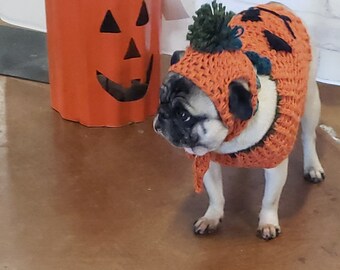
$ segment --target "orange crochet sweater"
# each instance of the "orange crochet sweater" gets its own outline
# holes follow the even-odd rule
[[[241,39],[243,45],[241,51],[225,51],[221,53],[211,54],[198,52],[189,47],[184,57],[169,69],[178,73],[191,80],[207,94],[214,103],[224,123],[229,131],[225,141],[229,141],[241,133],[247,125],[247,121],[236,120],[229,111],[229,99],[228,86],[231,81],[240,78],[249,81],[253,108],[255,109],[257,101],[256,76],[251,62],[243,52],[254,51],[262,57],[266,57],[271,60],[272,67],[270,75],[276,83],[278,95],[277,115],[272,126],[263,139],[250,148],[231,154],[219,154],[211,152],[201,157],[194,156],[195,191],[201,193],[203,186],[203,178],[209,166],[211,160],[227,166],[254,168],[273,168],[282,162],[291,152],[297,135],[300,119],[303,113],[309,70],[309,64],[311,60],[311,50],[309,42],[309,37],[300,19],[287,9],[280,5],[274,4],[267,4],[258,6],[234,16],[230,22],[230,26],[241,26],[245,29]]]

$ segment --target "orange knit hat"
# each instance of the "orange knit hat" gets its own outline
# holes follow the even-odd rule
[[[257,98],[256,75],[253,65],[247,56],[241,50],[229,51],[225,51],[213,54],[200,52],[196,51],[190,47],[186,51],[184,57],[176,64],[170,67],[170,71],[175,72],[189,79],[197,86],[204,91],[213,102],[223,122],[228,129],[228,135],[226,140],[230,140],[239,135],[246,125],[247,121],[242,121],[234,117],[229,110],[229,84],[234,80],[241,79],[249,83],[250,91],[252,95],[252,103],[253,111],[255,111],[257,104]]]

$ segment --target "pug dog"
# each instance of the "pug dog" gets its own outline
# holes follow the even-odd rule
[[[251,96],[249,92],[249,83],[241,79],[234,80],[228,85],[229,91],[229,111],[238,119],[250,119],[245,129],[234,139],[230,141],[224,141],[228,134],[228,129],[223,122],[216,107],[208,95],[191,80],[175,72],[169,72],[165,78],[160,90],[160,103],[158,111],[153,123],[154,130],[174,146],[183,149],[189,154],[197,156],[203,156],[208,153],[213,152],[224,154],[236,153],[242,149],[246,149],[257,143],[263,138],[273,122],[278,105],[276,84],[269,75],[257,74],[260,87],[258,94],[258,107],[255,115],[251,105]],[[301,119],[305,179],[313,183],[319,183],[324,180],[325,175],[317,154],[315,141],[321,106],[316,78],[316,63],[315,58],[311,63],[310,67],[308,87],[305,103],[304,113]],[[288,157],[277,166],[273,168],[264,168],[265,174],[265,190],[261,209],[259,214],[258,233],[261,238],[268,240],[276,238],[282,232],[279,224],[278,211],[279,202],[282,190],[287,178]],[[224,215],[224,206],[225,200],[223,194],[221,164],[211,161],[203,180],[205,189],[209,197],[209,205],[205,214],[194,223],[194,232],[200,235],[215,232]],[[176,51],[171,60],[171,64],[177,63],[184,55],[184,51]],[[312,54],[316,54],[315,49]]]

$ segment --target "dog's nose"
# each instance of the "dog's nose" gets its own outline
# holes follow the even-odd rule
[[[198,137],[196,136],[185,135],[180,139],[179,143],[184,146],[189,147],[195,147],[197,145],[198,141]]]

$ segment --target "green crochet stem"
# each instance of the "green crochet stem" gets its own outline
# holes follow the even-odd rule
[[[218,4],[215,0],[210,4],[203,4],[200,9],[196,11],[196,15],[193,17],[194,23],[189,26],[189,32],[186,39],[189,40],[192,48],[200,52],[211,53],[219,53],[225,50],[231,51],[234,50],[238,50],[242,47],[242,43],[239,37],[243,32],[243,27],[229,27],[228,24],[235,14],[232,11],[226,12],[226,7],[220,3]]]

